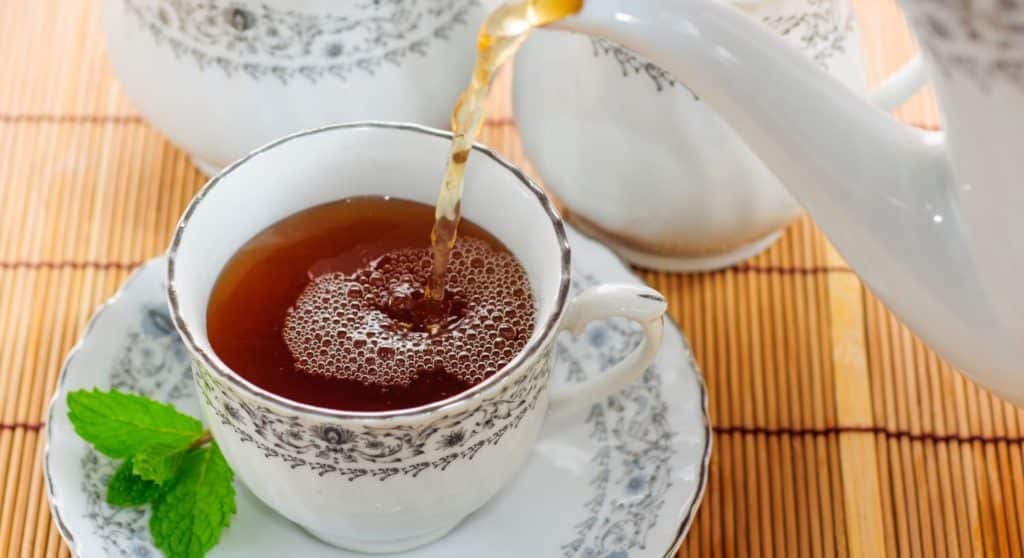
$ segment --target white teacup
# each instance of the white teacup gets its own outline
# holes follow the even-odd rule
[[[412,125],[356,122],[298,133],[259,149],[213,178],[189,205],[177,229],[168,257],[168,296],[174,322],[191,353],[203,413],[213,435],[236,474],[264,502],[321,539],[338,546],[366,552],[396,552],[440,538],[493,496],[525,462],[549,405],[582,404],[605,396],[638,377],[654,358],[661,340],[665,299],[651,288],[609,284],[586,291],[569,302],[570,253],[562,222],[546,196],[524,174],[485,148],[477,146],[468,166],[463,214],[500,238],[522,263],[532,283],[537,307],[535,329],[525,348],[502,370],[475,387],[447,399],[419,407],[391,412],[350,412],[316,407],[291,401],[253,385],[226,366],[212,350],[206,331],[206,310],[211,289],[225,264],[247,240],[274,222],[309,207],[352,196],[376,194],[433,203],[449,147],[451,134]],[[555,337],[564,329],[579,333],[589,321],[619,316],[642,323],[646,338],[629,356],[590,382],[555,391],[548,386]]]

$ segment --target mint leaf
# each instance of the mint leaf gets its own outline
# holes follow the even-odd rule
[[[133,460],[133,467],[132,472],[140,478],[158,483],[163,483],[174,476],[180,467],[186,454],[185,450],[154,449],[136,455]]]
[[[149,527],[155,546],[163,552],[166,558],[200,558],[218,542],[222,530],[229,525],[231,516],[236,510],[234,497],[233,474],[215,442],[208,447],[193,450],[187,453],[175,478],[166,485],[166,489],[153,504]]]
[[[132,473],[133,465],[131,459],[126,459],[116,471],[110,480],[107,488],[106,501],[112,505],[122,507],[130,507],[144,505],[154,500],[160,494],[160,488],[158,484],[139,477]]]
[[[140,453],[159,452],[171,453],[185,449],[203,433],[203,426],[198,420],[177,411],[171,406],[140,396],[112,390],[108,392],[79,390],[68,394],[69,417],[78,435],[91,444],[100,452],[112,458],[128,458]]]
[[[169,558],[200,558],[214,546],[236,510],[233,474],[216,444],[198,420],[177,411],[171,406],[140,396],[112,390],[108,392],[79,390],[68,394],[69,417],[78,435],[109,457],[126,459],[107,483],[107,501],[114,506],[136,506],[152,503],[152,513],[149,525],[154,544]]]

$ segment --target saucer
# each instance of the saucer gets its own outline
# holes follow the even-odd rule
[[[586,410],[549,416],[527,464],[496,497],[438,542],[401,554],[410,558],[463,556],[663,558],[673,555],[691,525],[706,484],[711,443],[705,388],[686,341],[675,325],[668,323],[658,359],[640,381]],[[147,510],[113,508],[105,503],[105,483],[116,467],[113,461],[95,452],[76,435],[67,417],[66,394],[82,388],[116,388],[168,401],[184,412],[199,417],[188,356],[168,316],[163,289],[165,259],[150,259],[129,278],[116,295],[96,312],[79,343],[67,357],[49,413],[45,465],[47,487],[55,523],[74,554],[84,558],[162,556],[150,543]],[[364,556],[325,545],[271,510],[236,480],[238,512],[208,557],[304,556],[310,558]],[[578,382],[608,367],[641,340],[640,328],[622,319],[591,324],[580,338],[559,337],[552,382]],[[640,282],[610,250],[570,229],[574,291],[601,282]]]

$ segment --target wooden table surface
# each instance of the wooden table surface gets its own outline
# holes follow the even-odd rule
[[[794,223],[775,246],[754,260],[720,272],[694,275],[642,272],[643,277],[670,297],[672,314],[690,338],[709,387],[715,444],[705,502],[679,555],[684,556],[1024,556],[1019,518],[1024,511],[1023,413],[963,379],[906,331],[864,288],[807,218]],[[0,284],[0,556],[64,556],[68,553],[50,519],[41,470],[45,411],[63,358],[93,311],[139,262],[163,252],[181,210],[204,180],[186,158],[137,114],[115,80],[105,57],[95,1],[0,1]],[[871,81],[876,81],[909,57],[915,48],[892,0],[857,1]],[[505,91],[500,89],[483,141],[529,168],[521,152]],[[931,129],[940,125],[933,99],[925,92],[895,113],[902,120]]]

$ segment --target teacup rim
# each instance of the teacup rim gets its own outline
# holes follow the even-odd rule
[[[560,253],[560,272],[559,285],[552,310],[543,324],[541,333],[533,337],[521,351],[501,369],[481,383],[445,399],[419,406],[389,411],[348,411],[328,408],[295,401],[269,391],[252,383],[227,366],[223,366],[198,344],[192,330],[181,314],[175,278],[175,262],[183,235],[193,214],[208,194],[224,179],[237,169],[263,154],[281,145],[303,137],[341,130],[380,129],[412,132],[452,140],[452,132],[412,123],[365,120],[316,127],[289,134],[261,146],[225,167],[216,175],[211,177],[190,201],[178,222],[168,251],[165,275],[165,290],[172,321],[188,350],[214,374],[262,401],[294,412],[323,418],[368,421],[385,421],[393,419],[413,419],[445,411],[482,397],[542,352],[556,333],[568,301],[571,277],[571,251],[563,220],[548,196],[530,177],[512,163],[489,148],[478,143],[473,144],[473,151],[489,158],[517,178],[521,186],[534,195],[551,223],[555,233]]]

